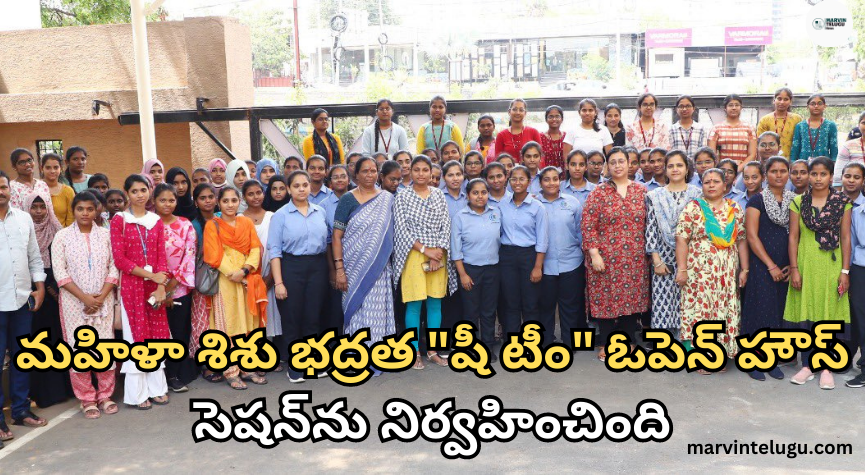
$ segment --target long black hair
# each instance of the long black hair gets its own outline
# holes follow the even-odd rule
[[[584,98],[579,102],[578,106],[578,110],[582,109],[584,105],[589,104],[594,108],[595,112],[595,117],[592,123],[592,127],[595,132],[600,131],[600,125],[598,124],[599,110],[597,103],[593,99],[589,98]]]
[[[66,167],[64,174],[68,182],[69,186],[73,186],[71,174],[69,168],[69,163],[73,155],[78,152],[82,152],[85,158],[88,156],[87,151],[83,147],[77,146],[73,146],[68,149],[67,150],[65,155]]]
[[[374,151],[378,149],[378,146],[380,134],[380,127],[379,120],[376,114],[374,121],[374,145],[373,149]],[[376,113],[381,105],[386,103],[393,110],[393,103],[390,99],[384,98],[379,100],[376,104]]]

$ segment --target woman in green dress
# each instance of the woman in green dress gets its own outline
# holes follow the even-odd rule
[[[790,220],[789,253],[791,265],[790,289],[787,295],[784,320],[807,329],[817,322],[829,320],[841,320],[849,325],[850,319],[848,296],[851,253],[851,205],[844,193],[831,188],[834,164],[828,157],[817,157],[809,164],[810,190],[795,198],[790,206]],[[802,369],[790,379],[792,384],[802,385],[816,377],[810,369],[810,350],[802,353]],[[828,370],[822,370],[819,382],[821,389],[834,389],[833,374]]]

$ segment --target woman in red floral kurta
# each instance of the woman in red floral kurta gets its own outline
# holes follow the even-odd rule
[[[650,288],[645,239],[646,220],[645,187],[628,179],[628,157],[621,147],[613,147],[607,164],[613,179],[600,185],[588,195],[582,220],[583,247],[587,252],[591,265],[587,266],[587,284],[590,315],[598,322],[601,332],[599,341],[603,345],[616,320],[634,338],[637,318],[641,312],[648,311]],[[603,360],[606,356],[602,348],[598,357]],[[625,192],[624,198],[619,190]]]

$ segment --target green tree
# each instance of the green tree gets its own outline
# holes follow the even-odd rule
[[[604,81],[609,81],[612,77],[612,69],[609,61],[596,53],[589,53],[582,57],[582,68],[588,79]]]
[[[368,15],[368,25],[379,25],[379,1],[381,1],[381,7],[384,25],[393,25],[400,24],[400,19],[393,11],[390,4],[390,0],[341,0],[323,0],[318,2],[316,18],[320,22],[319,26],[330,28],[327,24],[333,16],[339,12],[341,3],[343,11],[349,9],[366,11]]]
[[[290,63],[294,60],[293,47],[293,31],[291,23],[285,11],[281,9],[256,8],[254,5],[252,8],[235,9],[231,14],[248,26],[250,30],[254,69],[279,73],[281,72],[285,63]]]
[[[129,0],[40,0],[42,28],[102,24],[129,23],[131,19],[131,9]],[[147,18],[150,21],[164,20],[167,15],[165,9],[161,8]]]

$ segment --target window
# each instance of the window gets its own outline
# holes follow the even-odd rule
[[[49,153],[54,153],[62,157],[63,155],[62,140],[56,139],[49,140],[36,140],[36,146],[38,157],[41,158],[44,154]]]
[[[672,54],[659,54],[655,55],[655,62],[658,64],[673,64],[674,60],[674,55]]]

